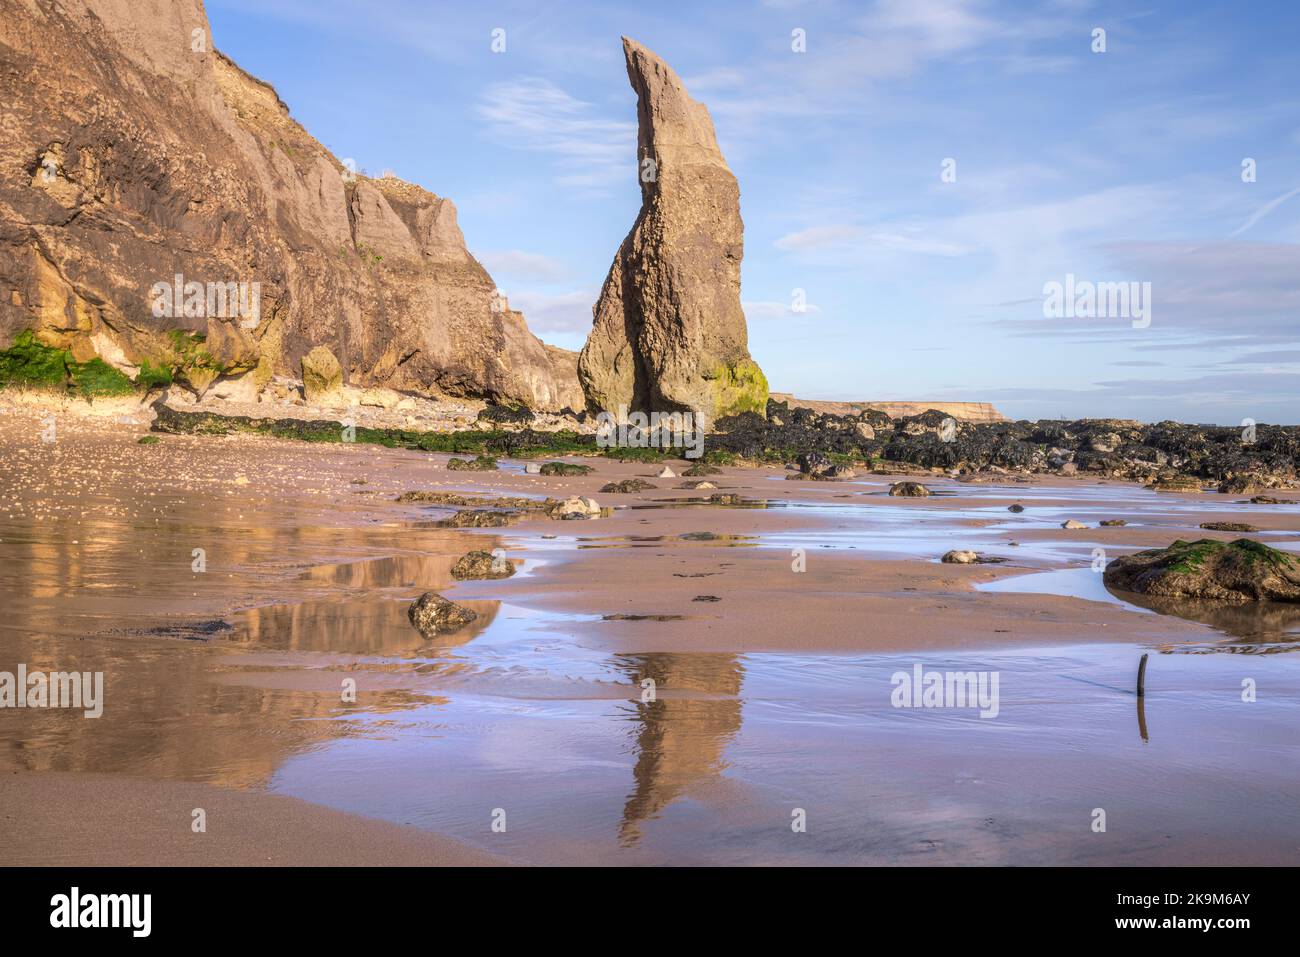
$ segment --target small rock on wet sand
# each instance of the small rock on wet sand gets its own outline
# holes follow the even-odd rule
[[[603,493],[628,494],[658,488],[654,484],[639,478],[634,478],[608,483],[599,490]]]
[[[476,550],[468,553],[460,558],[453,566],[451,570],[452,577],[458,580],[494,580],[508,578],[515,574],[515,566],[508,560],[486,551]]]
[[[1218,531],[1233,532],[1242,532],[1248,533],[1260,531],[1257,527],[1246,523],[1226,522],[1210,522],[1199,525],[1201,529]]]
[[[1061,524],[1062,529],[1073,530],[1085,529],[1089,526],[1076,520],[1071,519]]]
[[[561,520],[577,520],[598,518],[601,513],[601,508],[595,500],[584,496],[573,496],[552,507],[548,514],[553,518]]]
[[[1000,557],[986,556],[970,550],[952,550],[942,555],[941,562],[951,564],[999,564],[1006,560]]]
[[[474,621],[478,616],[475,612],[432,592],[426,592],[413,602],[408,609],[408,619],[425,638],[432,638],[458,629]]]
[[[888,492],[889,496],[902,497],[926,497],[932,494],[930,490],[919,483],[905,481],[892,484]]]

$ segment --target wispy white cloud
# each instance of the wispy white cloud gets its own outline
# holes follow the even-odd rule
[[[591,288],[557,294],[528,290],[514,292],[509,295],[511,307],[523,312],[528,326],[536,333],[550,333],[587,332],[591,327],[593,320],[592,310],[599,293]]]
[[[517,250],[489,251],[478,254],[478,258],[495,278],[516,281],[553,282],[562,280],[568,272],[563,263],[556,259],[543,254]]]
[[[622,181],[634,182],[636,123],[628,121],[607,119],[598,115],[592,104],[574,97],[549,80],[541,77],[527,77],[493,84],[485,90],[477,105],[477,114],[485,122],[488,135],[499,145],[549,156],[555,163],[554,182],[588,192],[605,190]]]
[[[1233,238],[1243,234],[1288,200],[1300,194],[1300,186],[1287,192],[1267,202],[1254,211],[1248,219],[1237,229],[1230,234]]]

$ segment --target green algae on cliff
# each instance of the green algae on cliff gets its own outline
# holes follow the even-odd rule
[[[76,362],[68,351],[41,343],[31,329],[18,334],[10,348],[0,352],[0,387],[14,387],[53,391],[70,389],[86,399],[130,394],[134,388],[132,381],[124,374],[97,357],[85,362]]]

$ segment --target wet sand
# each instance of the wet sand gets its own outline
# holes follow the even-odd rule
[[[0,664],[106,672],[105,717],[90,721],[64,712],[0,711],[0,862],[36,859],[60,820],[80,812],[88,829],[107,833],[125,803],[140,802],[130,833],[149,836],[201,787],[232,803],[222,853],[242,862],[265,850],[276,863],[313,860],[320,828],[365,843],[367,828],[404,826],[411,845],[377,839],[364,863],[511,861],[525,863],[1296,863],[1295,753],[1286,743],[1300,699],[1295,655],[1170,655],[1152,670],[1150,733],[1138,734],[1130,677],[1141,651],[1254,651],[1211,621],[1147,612],[1110,597],[979,589],[1088,569],[1097,547],[1116,553],[1190,537],[1235,537],[1196,528],[1202,521],[1250,521],[1276,546],[1300,548],[1300,507],[1240,505],[1236,496],[1155,494],[1129,485],[1065,480],[971,484],[920,476],[941,494],[915,501],[885,496],[892,475],[835,483],[785,482],[783,469],[725,469],[713,490],[689,491],[654,467],[593,458],[596,474],[579,478],[534,477],[509,460],[498,473],[447,472],[446,457],[363,446],[319,446],[252,437],[165,436],[159,444],[136,445],[141,427],[63,418],[55,444],[42,443],[38,416],[26,410],[0,417],[0,578],[9,612],[0,623]],[[452,530],[435,527],[448,510],[394,501],[411,489],[557,497],[588,493],[614,512],[595,521],[526,520],[502,529]],[[918,663],[937,668],[985,666],[1003,674],[1002,718],[890,708],[890,675]],[[406,623],[406,603],[434,589],[481,612],[472,628],[429,644]],[[83,841],[103,863],[190,862],[187,829],[167,840]],[[501,549],[522,571],[507,581],[454,583],[449,566],[470,548]],[[267,819],[299,819],[292,796],[337,809],[259,831],[252,804],[279,801]],[[1122,808],[1116,841],[1092,840],[1087,815],[1097,805]],[[942,566],[941,553],[965,546],[1008,559],[1001,565]],[[639,475],[660,487],[634,495],[600,494],[601,485]],[[1234,705],[1243,674],[1270,689],[1252,709]],[[1129,527],[1061,531],[1064,519],[1128,518]],[[791,843],[790,808],[814,805],[803,843]],[[733,491],[759,507],[717,507],[692,500]],[[112,781],[103,802],[91,802],[87,781]],[[511,820],[504,834],[491,829],[498,808]],[[346,680],[357,682],[357,701],[340,699]]]
[[[292,798],[177,781],[148,780],[102,774],[58,772],[31,774],[11,772],[5,776],[0,824],[7,837],[3,863],[10,866],[459,866],[505,865],[505,860],[424,831],[345,814]],[[203,831],[195,831],[195,810],[203,811]]]

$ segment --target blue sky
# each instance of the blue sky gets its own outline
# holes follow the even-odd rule
[[[635,97],[627,81],[618,37],[628,34],[662,55],[712,113],[722,150],[739,180],[746,231],[742,289],[753,352],[775,389],[809,398],[990,400],[1012,417],[1101,416],[1205,422],[1300,422],[1300,57],[1300,5],[1290,2],[921,0],[662,2],[417,3],[412,0],[207,0],[216,46],[273,86],[312,135],[374,176],[385,169],[455,201],[468,245],[544,340],[579,349],[602,280],[639,207],[635,149]],[[1124,318],[1044,318],[1044,283],[1150,282],[1150,323],[1143,328]],[[806,52],[792,50],[793,30],[805,31]],[[505,30],[505,52],[490,49],[496,28]],[[1105,52],[1093,52],[1097,28],[1105,30]],[[1254,160],[1254,182],[1242,181],[1247,158]],[[802,289],[807,310],[791,308]]]

